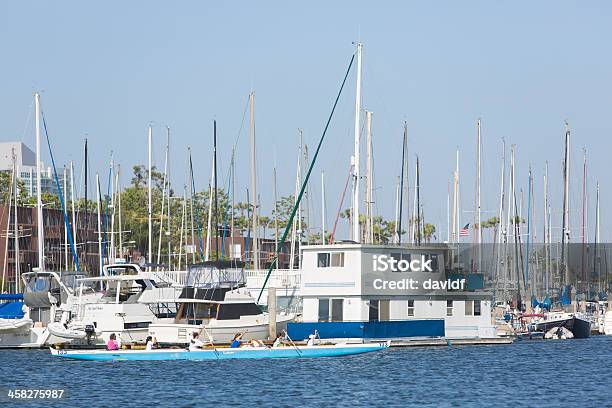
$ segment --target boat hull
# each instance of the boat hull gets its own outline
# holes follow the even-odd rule
[[[376,343],[372,344],[352,344],[321,346],[288,347],[268,348],[264,347],[222,348],[207,349],[199,351],[190,351],[183,349],[163,349],[150,351],[144,350],[99,351],[95,350],[59,350],[51,349],[52,355],[67,358],[92,361],[154,361],[177,360],[191,360],[195,361],[206,360],[249,359],[280,358],[303,358],[334,357],[361,354],[378,351],[388,347],[390,343]]]
[[[538,331],[547,332],[554,328],[559,327],[564,327],[570,330],[574,334],[574,338],[578,339],[587,338],[590,336],[591,330],[591,325],[588,321],[578,318],[577,319],[575,316],[570,318],[557,320],[545,321],[535,324],[535,330]]]

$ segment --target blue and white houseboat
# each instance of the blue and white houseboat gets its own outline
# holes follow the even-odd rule
[[[316,331],[320,338],[341,340],[354,339],[419,339],[426,338],[467,339],[490,338],[496,337],[491,315],[492,294],[484,290],[482,275],[461,273],[451,259],[453,252],[448,245],[404,246],[347,244],[303,246],[302,251],[301,292],[303,309],[301,322],[288,324],[289,335],[295,339],[304,339]]]

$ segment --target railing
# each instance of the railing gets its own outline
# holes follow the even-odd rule
[[[298,270],[280,269],[278,270],[273,270],[268,281],[267,287],[286,288],[299,287],[301,284],[301,272]],[[152,271],[150,272],[144,272],[150,274],[158,280],[170,284],[182,286],[187,285],[188,271]],[[259,287],[263,286],[268,270],[260,269],[257,270],[249,269],[244,271],[244,276],[247,281],[249,287]],[[200,280],[202,284],[205,280]]]
[[[301,284],[301,273],[299,270],[281,269],[273,270],[267,283],[267,287],[283,288],[290,287],[299,287]],[[249,287],[262,287],[269,270],[245,270],[245,274],[247,281]]]

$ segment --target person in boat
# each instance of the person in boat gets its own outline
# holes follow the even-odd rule
[[[199,338],[199,333],[197,332],[193,332],[192,337],[190,341],[189,350],[191,351],[195,351],[200,350],[203,348],[204,344]]]
[[[241,339],[242,339],[244,333],[237,333],[234,337],[230,345],[230,348],[238,348],[240,347],[242,343]]]
[[[146,339],[146,350],[148,351],[153,350],[156,348],[157,348],[153,337],[152,336],[148,336]]]
[[[284,345],[283,343],[284,337],[283,333],[278,333],[276,338],[272,346],[273,348],[280,347]]]
[[[252,339],[249,344],[252,347],[265,347],[265,345],[261,340],[253,339]]]
[[[107,343],[107,350],[111,351],[120,349],[119,348],[119,345],[116,339],[116,337],[115,333],[112,333],[109,337],[109,339]]]

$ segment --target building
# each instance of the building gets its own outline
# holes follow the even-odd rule
[[[17,236],[18,246],[15,241],[15,208],[4,205],[0,207],[0,262],[2,266],[0,270],[0,291],[9,292],[15,292],[16,286],[16,272],[29,272],[38,267],[38,244],[36,207],[17,207]],[[65,235],[64,218],[61,210],[47,208],[43,208],[45,271],[57,271],[76,270],[70,248],[65,246]],[[77,227],[76,232],[76,250],[81,271],[91,274],[99,274],[99,262],[98,247],[96,243],[96,216],[92,213],[87,214],[81,211],[75,215]]]
[[[13,168],[13,153],[15,157],[15,165],[17,170],[18,178],[24,182],[26,192],[28,196],[33,196],[37,194],[37,185],[36,180],[37,176],[36,169],[36,154],[22,142],[0,142],[0,171],[5,172],[12,172]],[[53,169],[49,167],[45,167],[41,161],[41,192],[57,195],[58,190]],[[58,177],[61,185],[63,185],[64,179],[64,175],[63,168],[58,168]]]
[[[303,339],[316,330],[321,338],[336,339],[358,338],[363,339],[414,338],[434,337],[455,338],[487,338],[496,337],[491,315],[492,294],[476,288],[480,280],[452,271],[450,247],[444,246],[414,246],[408,247],[349,244],[306,246],[302,248],[301,295],[303,307],[303,322],[289,324],[289,335],[295,339]]]

